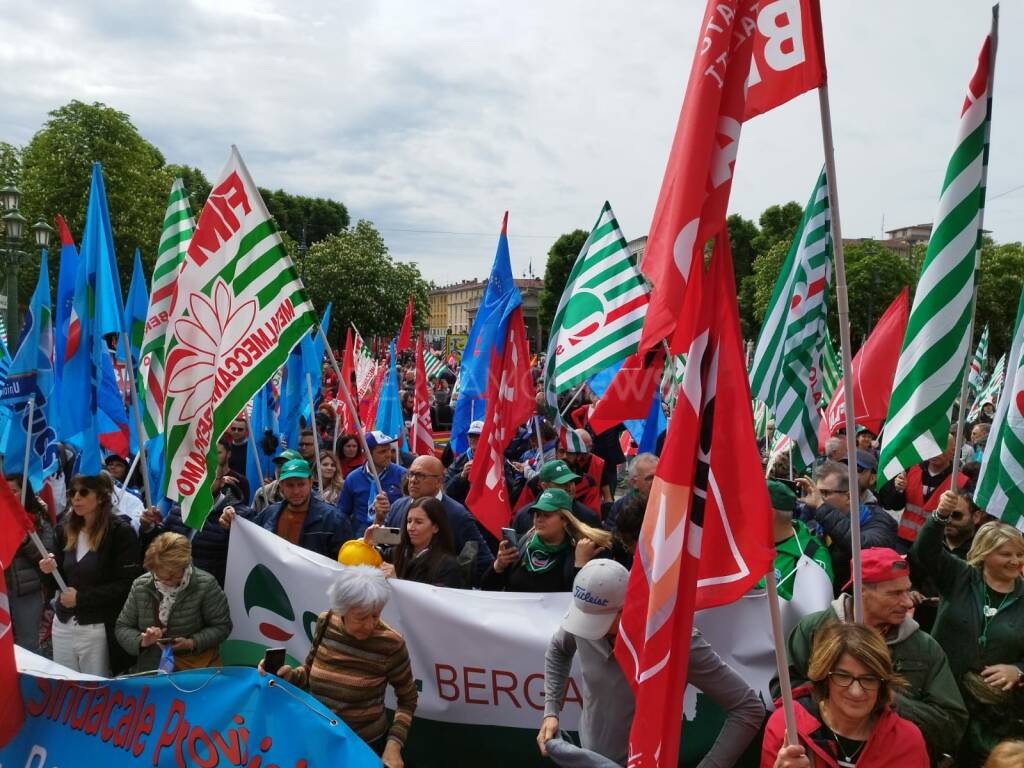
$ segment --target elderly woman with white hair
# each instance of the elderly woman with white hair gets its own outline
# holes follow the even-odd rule
[[[332,608],[319,616],[312,645],[303,664],[295,668],[282,665],[277,674],[282,679],[308,691],[330,709],[383,758],[383,765],[389,768],[401,768],[404,764],[400,751],[406,740],[417,701],[416,687],[405,642],[401,635],[380,620],[380,615],[389,597],[390,589],[384,574],[379,568],[367,565],[344,566],[328,592]],[[384,699],[388,683],[394,688],[397,705],[392,725],[388,728]]]

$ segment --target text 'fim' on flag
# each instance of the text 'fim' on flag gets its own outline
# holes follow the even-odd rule
[[[289,353],[316,322],[314,310],[262,198],[236,148],[232,152],[205,205],[178,274],[168,319],[164,416],[166,433],[165,466],[166,496],[181,505],[183,519],[194,528],[202,527],[212,503],[211,485],[216,465],[216,441],[250,400],[284,362]]]

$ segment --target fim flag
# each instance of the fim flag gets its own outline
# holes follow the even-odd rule
[[[262,198],[235,147],[205,205],[178,274],[168,319],[165,392],[165,480],[167,497],[181,505],[183,519],[190,527],[201,528],[212,505],[211,487],[216,466],[216,440],[283,363],[291,350],[316,323],[315,313]]]
[[[638,268],[635,257],[629,250],[609,203],[605,202],[593,229],[578,256],[561,297],[552,326],[545,375],[545,394],[548,405],[557,410],[557,397],[605,369],[636,352],[651,292]]]
[[[826,331],[827,292],[830,280],[830,222],[828,194],[824,169],[819,176],[775,285],[755,351],[750,377],[753,397],[765,402],[775,415],[776,428],[793,439],[802,467],[813,465],[816,454],[816,433],[819,421],[818,402],[821,393],[815,391]]]
[[[1024,531],[1024,294],[1022,294],[1018,309],[1012,345],[1009,355],[1010,366],[998,404],[984,455],[974,498],[977,505],[988,513]]]
[[[913,465],[941,454],[946,446],[953,403],[958,394],[968,359],[978,257],[980,246],[991,111],[991,75],[995,52],[991,35],[985,39],[961,112],[956,147],[947,166],[932,236],[924,260],[894,380],[879,459],[878,481],[880,486]]]

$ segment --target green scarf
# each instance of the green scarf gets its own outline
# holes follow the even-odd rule
[[[559,560],[559,555],[569,548],[570,542],[568,537],[564,538],[561,543],[554,545],[546,545],[535,532],[528,542],[523,558],[523,563],[530,573],[543,573],[552,569]]]

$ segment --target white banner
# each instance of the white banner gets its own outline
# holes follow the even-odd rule
[[[543,668],[546,645],[568,607],[570,593],[529,594],[448,589],[395,579],[383,620],[406,638],[413,673],[420,685],[416,716],[442,722],[535,729],[540,725],[544,703]],[[231,637],[222,648],[224,663],[256,663],[266,647],[282,646],[300,663],[308,653],[317,615],[329,607],[326,592],[342,565],[292,544],[248,521],[236,519],[232,527],[225,585],[234,626]],[[768,684],[776,669],[765,592],[753,592],[734,604],[698,613],[695,622],[718,653],[769,703]],[[806,613],[825,608],[831,598],[831,586],[821,568],[809,561],[797,572],[794,594],[807,598],[783,605],[786,632]],[[574,667],[561,720],[563,729],[576,730],[584,690]],[[696,689],[687,688],[685,719],[695,719]]]

